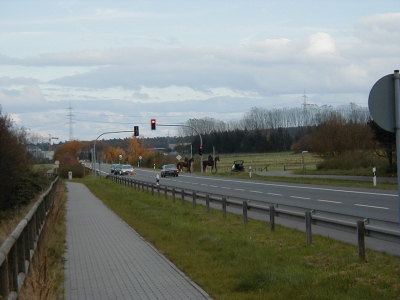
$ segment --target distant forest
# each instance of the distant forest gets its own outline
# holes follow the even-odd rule
[[[333,115],[340,115],[344,123],[367,124],[371,117],[367,108],[351,103],[350,104],[337,107],[327,106],[305,105],[299,108],[267,109],[256,107],[251,108],[249,112],[245,113],[242,119],[235,121],[225,122],[211,118],[191,119],[184,123],[185,126],[177,128],[178,136],[144,138],[146,148],[165,148],[167,153],[176,150],[180,153],[189,153],[191,144],[193,148],[193,153],[197,153],[197,149],[200,144],[199,134],[201,134],[204,153],[211,153],[214,146],[217,153],[247,153],[289,151],[295,143],[299,143],[307,136],[311,135],[318,126]],[[101,140],[113,147],[125,148],[128,139],[117,139]],[[302,151],[301,147],[296,149]]]

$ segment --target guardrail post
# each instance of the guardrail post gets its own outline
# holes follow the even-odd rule
[[[155,185],[151,184],[151,192],[153,196],[154,194],[154,186]]]
[[[149,191],[149,185],[150,184],[146,183],[146,193],[150,192]]]
[[[168,189],[166,185],[164,188],[165,199],[167,199],[167,191]]]
[[[269,208],[270,218],[270,230],[271,232],[275,231],[275,206],[271,205]]]
[[[183,188],[181,191],[181,195],[182,205],[184,204],[185,192]]]
[[[134,182],[134,188],[136,191],[136,179]]]
[[[161,186],[157,185],[157,192],[159,198],[160,196],[160,187]]]
[[[25,232],[25,228],[16,242],[17,244],[17,258],[18,270],[17,274],[21,273],[21,272],[26,274],[25,262],[24,251],[25,246],[26,246],[24,242],[25,238],[24,239]]]
[[[7,265],[7,261],[5,255],[2,253],[0,253],[0,297],[2,297],[2,299],[7,299],[8,297],[8,284]]]
[[[357,221],[357,229],[358,247],[358,254],[359,258],[365,260],[365,226],[364,221]]]
[[[311,212],[307,212],[305,213],[306,225],[306,234],[307,244],[312,244],[312,235],[311,226],[312,222]]]
[[[17,256],[16,258],[17,254],[16,244],[14,244],[10,250],[7,260],[8,260],[8,271],[9,287],[11,292],[14,292],[12,291],[18,292],[18,275]]]
[[[227,207],[226,203],[227,205],[226,200],[227,200],[226,197],[223,197],[222,200],[222,204],[223,216],[225,219],[226,215],[226,205]]]
[[[142,191],[143,193],[144,191],[144,184],[146,183],[142,182],[141,181]]]
[[[243,202],[243,216],[244,224],[247,224],[248,220],[247,215],[248,206],[247,208],[247,202],[245,199]]]
[[[208,193],[206,196],[206,212],[209,213],[210,211],[210,207],[209,202],[210,204],[210,197]]]
[[[172,194],[173,202],[175,202],[175,189],[173,186],[172,190]]]
[[[196,193],[197,192],[193,191],[193,208],[196,209]]]

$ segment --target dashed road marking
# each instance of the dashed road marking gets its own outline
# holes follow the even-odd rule
[[[310,200],[310,198],[305,197],[291,196],[289,197],[293,198],[300,199]]]
[[[387,210],[390,208],[384,207],[373,206],[358,204],[353,204],[356,206],[367,207],[372,208],[383,209]]]
[[[323,202],[334,203],[338,204],[342,204],[343,202],[334,201],[328,200],[324,200],[320,199],[316,201]]]

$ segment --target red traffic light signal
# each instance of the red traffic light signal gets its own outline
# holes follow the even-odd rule
[[[156,130],[156,119],[151,119],[151,130]]]
[[[198,150],[198,154],[201,155],[202,155],[203,148],[202,144],[201,146],[199,146]]]

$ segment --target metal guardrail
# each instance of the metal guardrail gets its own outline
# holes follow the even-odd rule
[[[164,185],[164,186],[136,180],[119,176],[109,175],[105,177],[116,182],[149,192],[150,188],[153,195],[156,191],[159,196],[162,189],[166,199],[168,194],[171,195],[174,202],[179,195],[183,203],[186,197],[192,197],[193,205],[195,208],[197,199],[205,201],[207,212],[211,201],[221,206],[224,217],[226,216],[226,212],[227,206],[243,210],[243,218],[245,223],[247,223],[247,211],[270,215],[270,230],[275,231],[275,217],[283,218],[306,223],[306,237],[308,245],[312,243],[312,238],[311,227],[314,225],[346,232],[353,233],[357,235],[359,257],[365,260],[365,236],[377,239],[400,244],[400,231],[394,230],[369,225],[374,220],[354,216],[318,210],[308,209],[298,207],[283,205],[281,208],[278,204],[260,205],[246,199],[229,197],[224,195],[213,194],[209,194],[188,189],[181,189]],[[385,222],[394,228],[398,228],[398,223],[390,222]]]
[[[40,243],[42,232],[46,223],[46,218],[53,205],[54,196],[58,183],[58,178],[57,176],[46,192],[40,196],[39,200],[35,203],[26,216],[20,222],[12,233],[4,242],[0,248],[0,299],[18,299],[18,295],[29,269],[30,263],[37,248]]]

